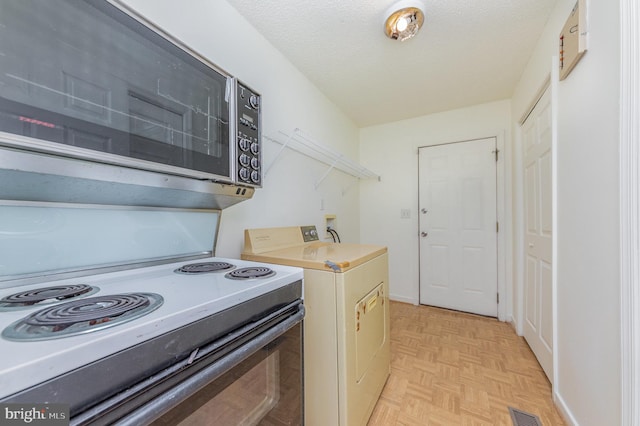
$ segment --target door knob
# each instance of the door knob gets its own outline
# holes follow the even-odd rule
[[[429,211],[425,208],[422,208],[421,211],[424,215],[425,214]]]
[[[533,248],[534,247],[534,243],[530,243],[528,244],[529,248]]]
[[[428,236],[428,232],[423,232],[425,231],[421,232],[421,236],[423,237],[427,237]]]

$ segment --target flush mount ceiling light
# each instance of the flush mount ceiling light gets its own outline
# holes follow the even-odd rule
[[[420,1],[414,0],[405,0],[395,3],[391,8],[387,10],[385,24],[385,32],[388,37],[395,40],[403,41],[415,36],[423,24],[424,20],[424,6]]]

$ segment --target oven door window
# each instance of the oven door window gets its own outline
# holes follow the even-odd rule
[[[172,425],[190,426],[215,424],[226,425],[302,425],[302,389],[300,325],[297,325],[282,336],[215,380],[154,422],[153,426]]]
[[[46,142],[27,147],[87,158],[128,165],[134,160],[136,167],[197,177],[230,179],[229,144],[229,109],[230,78],[120,10],[105,1],[64,1],[8,0],[0,2],[0,131],[24,136]]]

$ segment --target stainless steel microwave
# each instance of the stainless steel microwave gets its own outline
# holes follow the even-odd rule
[[[91,0],[3,0],[0,4],[0,145],[192,178],[257,187],[262,185],[260,95],[117,1]]]

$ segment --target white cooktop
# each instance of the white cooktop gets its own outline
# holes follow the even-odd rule
[[[0,398],[7,396],[84,365],[228,308],[304,278],[301,268],[214,257],[145,268],[103,274],[39,284],[0,289],[0,299],[15,293],[55,285],[87,284],[101,289],[90,297],[136,292],[158,293],[163,297],[164,303],[157,309],[140,318],[109,328],[79,335],[40,341],[11,341],[0,337]],[[234,280],[224,277],[227,271],[193,275],[178,274],[173,271],[186,264],[212,262],[229,262],[239,268],[254,266],[266,266],[277,273],[267,278],[244,280]],[[53,305],[47,305],[0,312],[0,330],[32,313]]]

